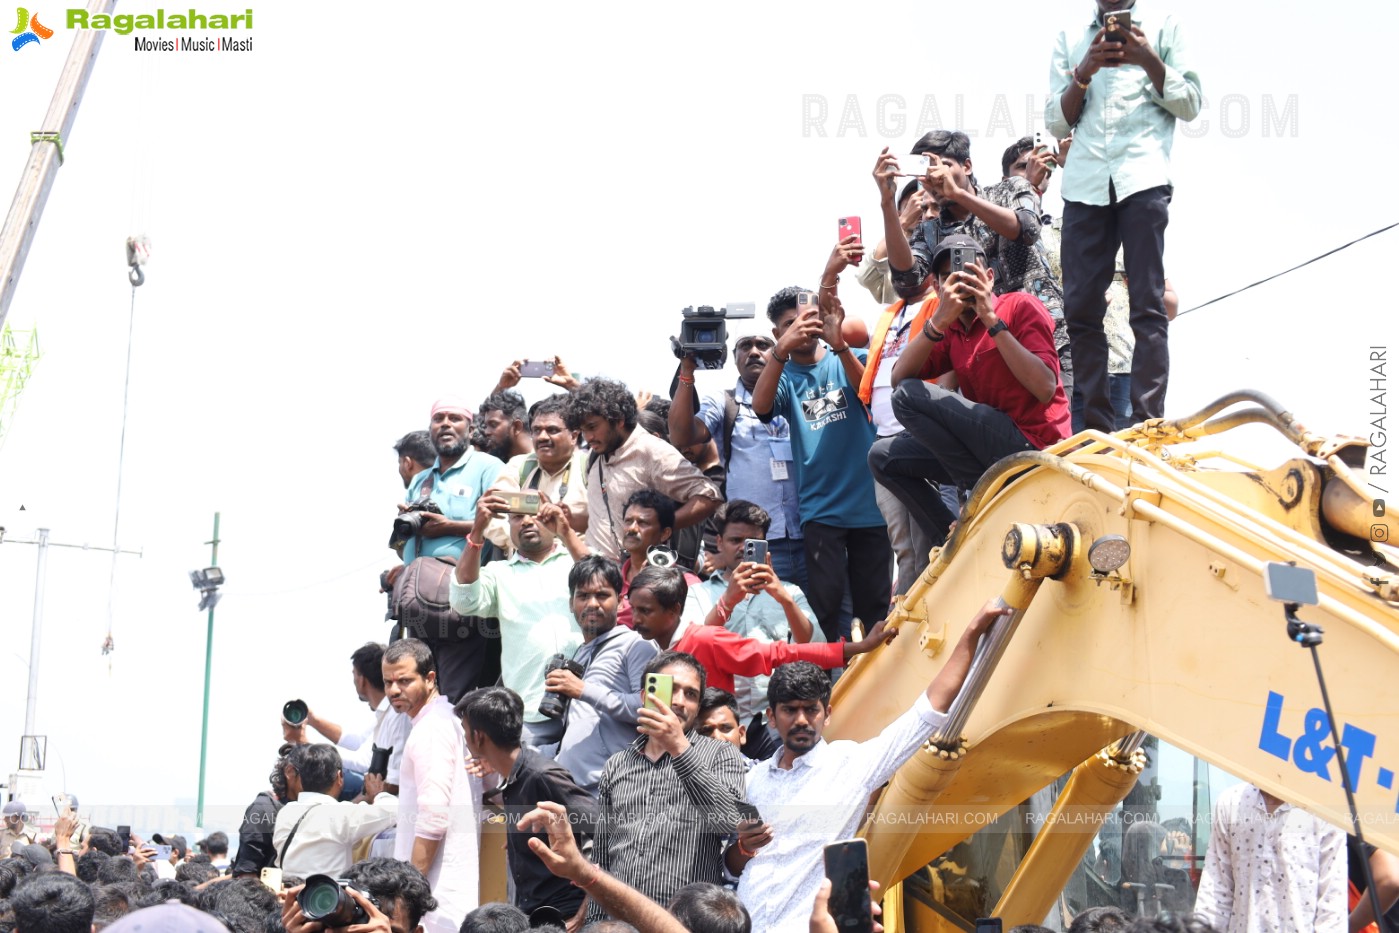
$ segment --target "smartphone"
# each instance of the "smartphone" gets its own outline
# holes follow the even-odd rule
[[[743,546],[743,561],[761,564],[766,564],[768,556],[768,546],[766,541],[762,539],[745,539]]]
[[[839,219],[838,224],[838,243],[853,235],[862,239],[861,219],[858,217],[844,217]]]
[[[908,155],[898,158],[899,171],[896,173],[901,176],[922,176],[926,175],[931,164],[931,158],[926,155]]]
[[[819,297],[817,293],[813,292],[802,292],[797,295],[797,303],[799,312],[805,311],[809,308],[815,308],[819,311]]]
[[[275,894],[281,894],[283,869],[275,867],[265,867],[261,869],[260,878],[261,883]]]
[[[1057,155],[1059,149],[1058,145],[1058,141],[1055,137],[1047,135],[1042,131],[1036,131],[1033,135],[1033,145],[1032,152],[1037,152],[1045,150]]]
[[[977,918],[975,922],[975,929],[974,933],[1002,933],[1003,929],[1003,922],[1001,918]]]
[[[962,246],[953,246],[950,251],[951,259],[950,272],[966,272],[965,266],[969,264],[975,264],[978,257],[978,251],[974,248]]]
[[[503,497],[508,501],[507,512],[512,514],[531,515],[537,515],[541,504],[540,494],[536,491],[524,490],[504,493]]]
[[[1131,34],[1132,26],[1131,14],[1130,10],[1108,12],[1103,15],[1103,19],[1106,30],[1105,40],[1125,43]]]
[[[643,699],[654,696],[659,703],[667,708],[671,706],[673,695],[673,679],[671,675],[653,673],[646,675],[645,684],[645,695]],[[647,707],[653,708],[648,702]]]
[[[121,853],[129,853],[131,846],[131,827],[128,825],[118,825],[117,830],[120,846]]]
[[[553,374],[556,366],[552,360],[542,361],[534,361],[526,360],[522,362],[520,371],[523,378],[542,378]]]
[[[828,907],[837,929],[845,933],[873,933],[873,923],[869,885],[868,856],[866,840],[850,839],[833,843],[824,847],[825,873],[833,884]]]
[[[763,822],[757,807],[746,801],[736,801],[736,807],[741,821]]]
[[[172,846],[159,844],[149,843],[146,847],[155,851],[153,858],[159,861],[168,861],[172,853]]]
[[[70,798],[67,794],[60,794],[52,796],[52,802],[57,814],[61,816],[65,811],[71,807]]]
[[[1304,605],[1317,605],[1318,595],[1315,572],[1310,569],[1279,562],[1267,562],[1265,566],[1265,591],[1268,598],[1280,602]]]

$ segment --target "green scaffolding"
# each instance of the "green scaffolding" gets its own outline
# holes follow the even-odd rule
[[[37,330],[15,331],[6,324],[0,332],[0,443],[2,443],[9,427],[19,398],[32,372],[34,364],[40,357]]]

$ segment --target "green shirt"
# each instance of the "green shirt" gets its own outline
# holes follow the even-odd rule
[[[464,585],[451,581],[451,607],[460,614],[500,620],[502,684],[522,696],[525,722],[542,722],[548,718],[538,713],[547,661],[556,653],[571,658],[584,639],[569,606],[568,574],[574,562],[566,550],[558,545],[539,563],[523,558],[518,552],[507,560],[492,562],[481,568],[478,582]]]
[[[1045,110],[1046,129],[1061,140],[1072,130],[1075,138],[1062,174],[1062,199],[1095,206],[1110,205],[1109,183],[1118,201],[1154,187],[1170,185],[1169,161],[1177,118],[1189,122],[1199,114],[1202,101],[1199,77],[1190,66],[1185,40],[1179,23],[1168,13],[1159,20],[1140,19],[1141,1],[1131,7],[1133,25],[1141,28],[1166,66],[1162,92],[1158,94],[1144,68],[1133,65],[1103,68],[1094,74],[1086,91],[1078,124],[1071,126],[1065,118],[1060,99],[1073,80],[1070,72],[1083,60],[1101,25],[1098,21],[1059,34],[1051,63],[1050,94]]]

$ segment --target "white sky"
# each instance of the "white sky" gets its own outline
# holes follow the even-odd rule
[[[301,696],[330,715],[354,715],[347,656],[360,642],[387,636],[375,583],[400,487],[390,443],[425,422],[431,399],[449,391],[479,399],[509,359],[561,353],[575,371],[608,373],[663,393],[673,365],[666,342],[686,304],[766,299],[782,285],[815,282],[842,215],[859,214],[873,244],[879,215],[870,169],[881,146],[907,153],[928,94],[946,124],[974,132],[972,159],[982,181],[996,180],[1003,148],[1039,125],[1054,34],[1090,14],[1088,0],[991,5],[775,3],[639,4],[255,4],[254,50],[244,53],[136,53],[131,36],[107,36],[8,320],[15,328],[39,327],[44,353],[0,450],[0,517],[24,537],[42,520],[58,541],[111,544],[127,316],[124,237],[148,233],[155,251],[137,298],[121,541],[146,553],[119,564],[113,657],[103,659],[109,558],[96,552],[50,551],[38,729],[49,736],[50,766],[89,804],[188,805],[179,819],[192,824],[197,778],[205,623],[185,574],[206,564],[213,511],[221,509],[226,596],[216,615],[207,823],[230,830],[270,769],[283,701]],[[1388,96],[1396,15],[1391,3],[1234,5],[1141,0],[1141,17],[1172,10],[1186,23],[1208,104],[1192,139],[1178,133],[1167,268],[1187,308],[1399,219],[1380,178],[1399,138]],[[1267,390],[1325,433],[1366,430],[1368,347],[1399,335],[1385,286],[1399,232],[1391,232],[1279,281],[1182,319],[1173,327],[1170,414],[1182,414],[1237,386]],[[0,52],[0,194],[17,181],[71,41],[58,6],[31,6],[59,35],[37,47]],[[0,546],[0,754],[14,754],[22,728],[35,557],[33,547]],[[876,101],[901,94],[904,131],[881,137]],[[806,95],[827,99],[826,137],[802,133]],[[874,305],[849,276],[841,291],[848,310],[872,317]],[[1264,118],[1265,98],[1296,115],[1281,135]],[[837,133],[849,94],[859,107],[864,129]],[[1014,127],[987,132],[1000,95]],[[121,12],[153,11],[152,0],[131,0]]]

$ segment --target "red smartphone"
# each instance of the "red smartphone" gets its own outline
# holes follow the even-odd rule
[[[838,242],[842,242],[847,238],[852,235],[856,236],[862,245],[861,219],[857,216],[839,218],[838,223]],[[858,259],[854,265],[859,265]]]

